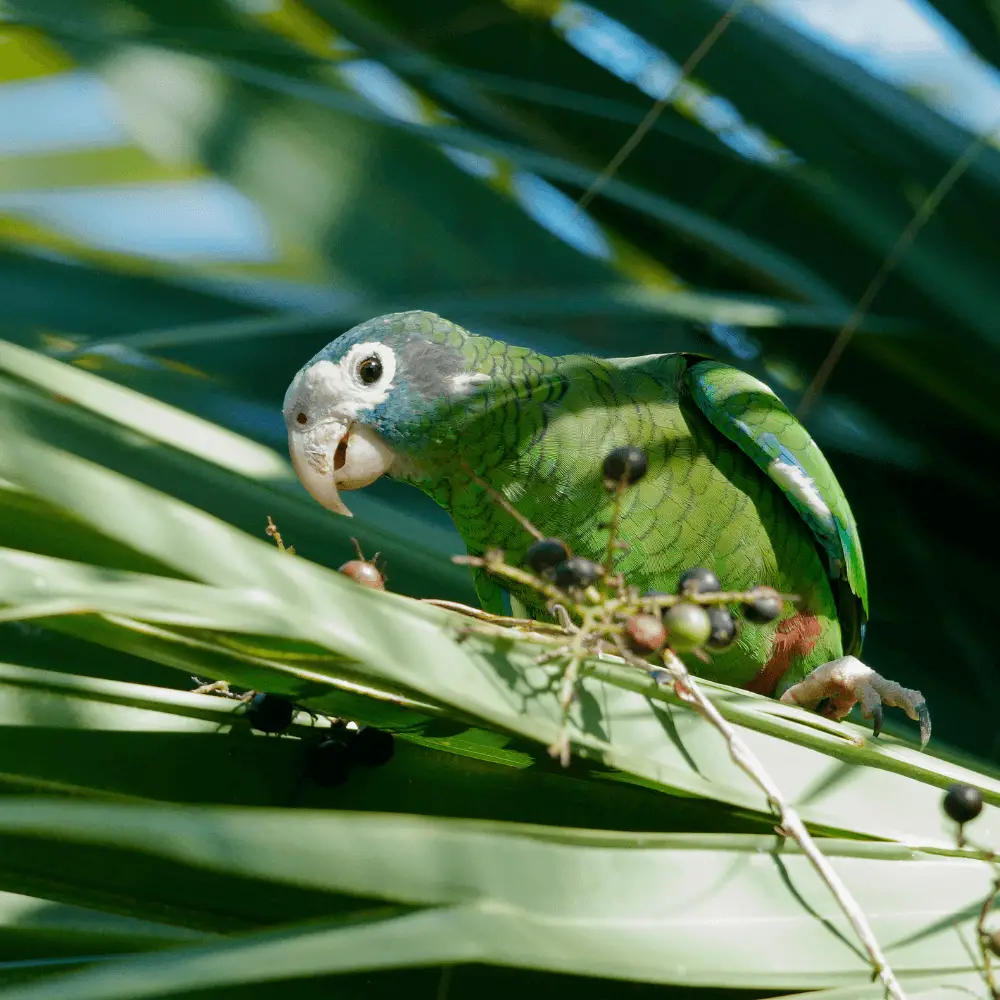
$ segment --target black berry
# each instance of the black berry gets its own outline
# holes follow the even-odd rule
[[[743,605],[743,613],[747,620],[756,624],[765,624],[773,621],[780,617],[783,607],[783,602],[779,594],[769,588],[759,588],[758,596]]]
[[[706,609],[689,602],[681,602],[667,609],[662,617],[668,633],[668,641],[671,648],[677,651],[689,650],[703,645],[709,638],[711,631],[711,623]]]
[[[632,651],[643,657],[657,652],[663,648],[666,642],[666,631],[660,615],[638,614],[628,619],[624,627],[624,633],[627,644]]]
[[[352,753],[347,743],[342,738],[332,738],[309,747],[306,763],[306,773],[315,783],[324,787],[333,787],[345,783],[348,779],[352,761]]]
[[[960,783],[949,786],[943,802],[944,810],[948,817],[958,824],[962,825],[975,819],[981,813],[983,804],[981,793],[976,787]]]
[[[648,464],[646,454],[641,450],[631,446],[624,446],[613,449],[604,460],[603,472],[606,483],[613,485],[619,483],[631,484],[637,482],[646,474]]]
[[[554,572],[554,578],[557,585],[564,589],[586,587],[600,579],[603,573],[602,567],[590,560],[577,556],[564,561],[557,565]]]
[[[349,739],[348,746],[350,753],[350,762],[357,765],[375,767],[384,765],[394,756],[395,742],[393,735],[389,732],[369,727],[362,727]]]
[[[682,594],[701,594],[716,593],[722,590],[721,584],[717,576],[709,569],[701,567],[695,567],[685,571],[680,577],[678,591]]]
[[[728,648],[734,641],[738,633],[737,623],[730,611],[726,607],[712,606],[706,609],[711,629],[709,637],[705,644],[709,648],[715,650],[722,650]]]
[[[567,545],[558,538],[543,538],[532,543],[527,550],[523,559],[523,563],[536,573],[540,575],[552,570],[558,565],[570,558],[570,553]]]
[[[250,702],[246,714],[252,728],[260,732],[271,734],[282,732],[290,726],[295,712],[293,704],[284,698],[264,693],[257,693]]]
[[[372,589],[385,590],[384,580],[382,574],[374,564],[363,560],[350,560],[339,567],[339,572],[353,579],[362,586]]]

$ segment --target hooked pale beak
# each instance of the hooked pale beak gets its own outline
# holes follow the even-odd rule
[[[340,498],[338,489],[349,490],[358,489],[370,484],[389,470],[394,459],[394,452],[374,431],[364,425],[334,421],[327,421],[307,430],[289,429],[289,449],[294,469],[303,485],[314,499],[328,509],[349,517],[353,515]]]

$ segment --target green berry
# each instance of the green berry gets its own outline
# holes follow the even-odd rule
[[[975,819],[981,813],[983,805],[981,792],[970,784],[958,783],[949,787],[943,802],[944,810],[948,817],[961,826]]]
[[[705,608],[689,602],[681,602],[665,610],[663,622],[667,630],[669,646],[676,651],[690,650],[704,645],[711,635],[711,621]]]
[[[532,543],[527,550],[523,559],[523,563],[536,573],[541,575],[555,569],[556,566],[570,558],[570,553],[567,545],[558,538],[543,538]]]
[[[648,466],[647,458],[644,452],[636,447],[624,446],[613,449],[604,460],[603,473],[606,484],[611,486],[621,483],[630,485],[638,481],[646,474]]]
[[[264,693],[257,693],[251,700],[247,709],[247,717],[253,729],[261,732],[270,734],[279,733],[287,729],[291,724],[295,711],[293,704],[286,699],[277,696]]]
[[[720,581],[714,572],[704,567],[695,567],[685,571],[680,577],[678,590],[680,594],[701,594],[718,593],[722,589]]]

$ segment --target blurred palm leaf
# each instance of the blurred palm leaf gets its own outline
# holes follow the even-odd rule
[[[0,299],[0,792],[0,993],[14,997],[399,995],[574,994],[752,996],[811,989],[824,1000],[881,996],[837,908],[795,851],[774,837],[768,804],[730,760],[715,732],[674,698],[616,663],[595,663],[571,726],[580,757],[565,771],[546,756],[560,716],[548,673],[523,649],[478,636],[459,643],[455,616],[396,595],[370,595],[329,570],[361,547],[386,554],[392,591],[473,601],[468,577],[448,560],[461,544],[442,513],[412,491],[380,483],[358,496],[352,522],[330,516],[303,496],[284,457],[281,393],[301,361],[358,319],[404,307],[433,308],[470,327],[553,352],[708,351],[755,371],[792,404],[919,203],[975,138],[919,95],[903,93],[754,4],[742,12],[586,214],[570,210],[727,6],[718,0],[579,4],[562,0],[227,2],[14,0],[0,25]],[[984,989],[975,967],[974,919],[990,879],[986,865],[959,852],[938,807],[943,786],[971,779],[987,797],[976,837],[1000,847],[1000,779],[965,753],[1000,755],[986,537],[995,508],[998,270],[996,243],[983,225],[1000,199],[1000,153],[989,139],[892,275],[809,421],[848,489],[864,535],[874,600],[867,659],[929,696],[937,737],[931,754],[915,753],[905,722],[881,740],[765,699],[709,684],[718,704],[793,800],[859,898],[913,998]],[[316,711],[396,731],[394,762],[325,789],[303,777],[308,746],[330,730]],[[240,702],[191,693],[191,674],[286,696],[303,709],[280,739],[253,734]],[[997,61],[995,20],[987,2],[934,0],[985,58]],[[300,556],[282,556],[261,536],[271,514]]]
[[[963,34],[968,43],[987,59],[996,64],[1000,64],[1000,15],[991,0],[932,0],[933,6],[949,21],[952,26]]]

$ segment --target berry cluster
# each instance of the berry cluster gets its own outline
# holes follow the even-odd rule
[[[675,596],[650,590],[641,595],[641,600],[652,602],[652,609],[634,616],[626,621],[625,632],[631,651],[644,656],[657,652],[667,645],[676,651],[683,652],[704,648],[713,651],[728,649],[738,637],[740,624],[726,604],[694,603],[690,598],[697,596],[710,600],[722,594],[723,587],[714,572],[703,567],[694,567],[683,572],[679,579],[677,594],[679,602],[659,610],[660,599]],[[773,621],[780,616],[783,606],[782,597],[770,588],[758,588],[740,603],[746,621],[763,624]]]
[[[648,472],[646,453],[630,445],[613,449],[603,461],[602,476],[605,487],[614,497],[603,563],[573,552],[564,539],[546,536],[486,483],[472,476],[534,538],[517,565],[508,563],[502,550],[490,550],[482,556],[456,557],[456,561],[482,568],[516,590],[533,590],[544,598],[547,607],[560,623],[558,627],[535,621],[496,620],[497,625],[523,628],[553,648],[542,660],[565,660],[560,699],[564,716],[559,739],[549,750],[567,764],[569,756],[567,729],[569,712],[586,658],[607,652],[619,655],[630,664],[648,671],[657,681],[676,681],[683,668],[676,654],[685,652],[706,663],[710,653],[720,653],[737,643],[741,621],[764,625],[781,617],[785,601],[797,599],[764,586],[745,592],[727,592],[710,568],[693,567],[680,574],[676,593],[640,592],[615,569],[616,555],[629,546],[618,538],[622,496]]]
[[[341,720],[332,720],[334,725],[321,742],[309,746],[305,772],[316,783],[326,787],[336,786],[347,781],[351,770],[358,766],[372,767],[384,765],[394,756],[395,742],[392,733],[370,727],[359,727]],[[253,730],[268,734],[282,733],[291,726],[296,710],[293,702],[276,695],[258,692],[252,695],[247,706],[246,717]]]
[[[731,646],[739,636],[739,622],[732,609],[739,605],[744,620],[761,625],[780,618],[786,598],[770,588],[760,587],[746,593],[726,593],[714,571],[695,566],[681,574],[676,594],[649,591],[639,594],[614,572],[614,553],[628,546],[617,538],[621,493],[645,477],[648,465],[646,455],[638,448],[626,446],[613,449],[602,464],[605,488],[614,492],[615,505],[604,564],[573,553],[563,539],[544,536],[514,510],[507,508],[536,538],[524,553],[519,568],[506,564],[503,552],[493,551],[480,558],[462,558],[458,560],[482,566],[496,575],[534,589],[548,598],[549,605],[561,607],[579,619],[584,607],[602,608],[605,634],[617,647],[619,638],[630,652],[645,659],[668,648],[676,652],[691,652],[704,659],[704,651],[720,652]],[[499,495],[497,501],[508,507]]]
[[[322,742],[309,745],[306,760],[306,775],[318,784],[328,788],[347,782],[351,770],[358,766],[373,767],[385,764],[394,757],[395,743],[393,733],[329,717],[332,728],[324,731]],[[246,702],[246,719],[255,731],[270,735],[283,733],[291,727],[297,707],[285,697],[255,690],[236,694],[225,681],[206,682],[193,678],[199,685],[195,693],[215,694]],[[385,591],[384,571],[378,564],[378,553],[370,560],[365,559],[356,539],[352,539],[358,557],[339,566],[339,572],[366,588]],[[274,540],[279,550],[289,555],[295,555],[293,546],[286,546],[276,525],[268,516],[266,534]]]

